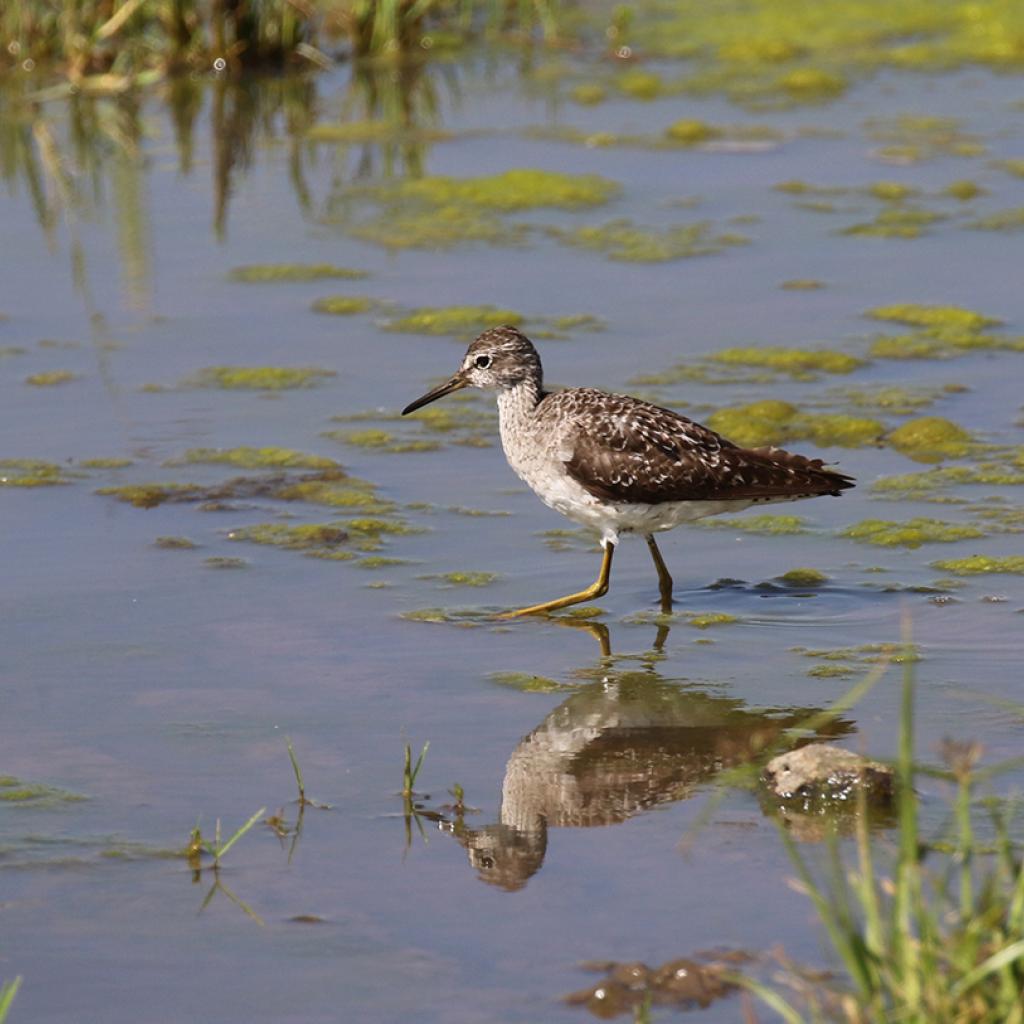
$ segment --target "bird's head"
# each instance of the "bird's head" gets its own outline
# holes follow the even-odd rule
[[[540,381],[541,366],[538,354],[529,339],[513,326],[503,326],[489,329],[478,336],[469,347],[459,369],[448,381],[412,402],[402,410],[402,415],[406,415],[448,394],[466,387],[473,387],[489,390],[510,390],[527,381]]]

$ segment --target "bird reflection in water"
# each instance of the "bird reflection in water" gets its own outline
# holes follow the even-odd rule
[[[686,799],[723,769],[748,761],[774,742],[782,731],[806,722],[820,708],[798,707],[768,711],[749,709],[742,700],[713,693],[707,685],[666,679],[655,670],[670,629],[660,626],[652,651],[633,660],[613,657],[607,627],[600,623],[551,619],[592,633],[601,645],[601,661],[578,674],[592,678],[555,709],[516,746],[508,760],[503,782],[499,821],[479,829],[468,828],[461,818],[450,826],[482,880],[511,892],[522,888],[543,865],[551,828],[606,826],[622,822],[649,808]],[[837,737],[853,730],[852,722],[837,717],[823,727],[824,734]]]

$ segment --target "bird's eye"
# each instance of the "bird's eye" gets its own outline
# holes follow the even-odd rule
[[[482,369],[490,368],[491,362],[491,357],[488,355],[480,355],[475,358],[474,363],[475,367]]]

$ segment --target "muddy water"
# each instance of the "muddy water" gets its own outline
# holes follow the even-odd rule
[[[288,132],[279,84],[238,91],[196,88],[189,149],[161,97],[131,113],[106,104],[82,139],[75,109],[51,102],[25,131],[35,164],[0,195],[5,267],[0,278],[0,430],[6,476],[44,485],[0,487],[4,547],[1,775],[0,858],[5,945],[0,976],[24,975],[15,1015],[36,1021],[219,1020],[527,1021],[580,1019],[558,996],[586,984],[583,959],[663,961],[711,948],[763,950],[780,941],[794,958],[821,963],[821,940],[755,792],[731,790],[684,849],[720,775],[844,693],[910,619],[919,654],[918,747],[927,760],[943,735],[982,739],[993,760],[1020,751],[1021,717],[998,702],[1018,699],[1024,585],[1014,573],[963,575],[934,561],[1019,556],[1020,394],[1024,355],[977,341],[923,360],[870,359],[871,339],[915,328],[862,315],[890,304],[958,305],[1006,322],[980,335],[1005,340],[1024,334],[1018,233],[970,229],[970,221],[1024,204],[1024,182],[991,162],[1022,155],[1024,121],[1014,80],[975,72],[936,77],[882,76],[828,106],[754,114],[717,99],[612,100],[592,109],[557,102],[515,75],[466,67],[432,80],[443,139],[297,142]],[[642,544],[625,542],[596,627],[548,620],[496,625],[487,613],[576,590],[597,572],[597,550],[534,499],[504,466],[488,404],[450,402],[455,430],[393,421],[397,409],[454,369],[473,326],[431,336],[383,329],[418,308],[483,306],[515,311],[539,341],[550,381],[640,391],[700,417],[770,398],[791,403],[801,414],[876,418],[884,433],[917,416],[941,416],[970,434],[966,447],[919,461],[885,443],[841,448],[819,423],[792,447],[839,463],[860,485],[842,497],[768,510],[803,517],[790,533],[728,525],[678,529],[661,545],[677,582],[678,615],[658,620],[656,580]],[[517,168],[602,176],[622,189],[603,205],[504,211],[453,199],[512,245],[438,238],[425,250],[406,245],[431,212],[377,187],[420,167],[431,175],[492,176]],[[628,263],[566,242],[565,232],[624,218],[649,229],[696,224],[750,239],[702,257]],[[932,151],[915,164],[885,162],[866,122],[880,113],[955,118],[985,149],[970,156]],[[899,678],[893,673],[827,729],[849,746],[884,758],[895,750]],[[655,138],[680,117],[773,130],[756,145],[720,139],[691,148],[579,144],[560,130]],[[865,361],[848,375],[707,363],[712,353],[747,345],[838,351]],[[866,189],[882,180],[921,189],[909,205],[945,214],[914,239],[841,234],[889,208]],[[193,827],[229,834],[260,807],[283,812],[285,836],[261,824],[199,877],[180,854]],[[841,535],[868,518],[904,524],[915,517],[976,532],[910,546],[872,546]],[[880,498],[878,478],[997,462],[987,480]],[[291,116],[336,124],[350,85],[341,71],[294,95]],[[229,273],[250,264],[328,264],[367,272],[367,277],[239,283]],[[189,450],[288,448],[344,467],[255,468]],[[403,819],[402,749],[431,744],[416,784],[418,817]],[[331,809],[306,808],[299,837],[286,738],[292,738],[310,795]],[[209,367],[265,368],[254,388],[222,388]],[[366,311],[331,317],[310,307],[327,295],[366,296]],[[154,491],[98,495],[97,490],[155,483],[195,485],[182,501]],[[889,386],[932,402],[913,411],[870,405]],[[417,216],[383,246],[357,227]],[[955,179],[973,179],[988,192],[967,202],[939,194]],[[791,568],[814,568],[828,578],[808,587],[778,581]],[[793,179],[845,192],[821,196],[774,190]],[[924,793],[925,816],[937,827],[946,807],[939,789]],[[276,369],[331,370],[295,388]],[[705,1020],[736,1020],[737,1000],[712,1005]],[[577,313],[600,319],[604,330],[555,323]],[[821,280],[818,290],[780,289],[790,279]],[[319,533],[244,528],[332,525]],[[458,782],[469,810],[448,808]],[[682,364],[700,379],[665,373]],[[33,205],[33,173],[46,197]]]

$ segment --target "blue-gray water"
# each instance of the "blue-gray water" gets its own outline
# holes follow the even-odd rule
[[[201,91],[191,165],[183,169],[165,104],[155,95],[142,104],[137,155],[101,138],[96,179],[76,166],[65,105],[46,103],[42,113],[80,198],[65,203],[44,174],[56,220],[48,236],[17,173],[0,194],[3,258],[0,274],[0,459],[41,459],[67,466],[65,486],[2,489],[1,774],[87,796],[85,801],[0,802],[1,977],[24,976],[12,1021],[389,1021],[501,1022],[581,1019],[558,998],[589,980],[575,965],[586,959],[663,961],[713,946],[761,951],[781,942],[793,957],[821,964],[821,937],[807,899],[790,889],[787,856],[753,793],[731,792],[685,851],[679,844],[707,802],[717,770],[742,756],[749,740],[829,704],[857,678],[814,677],[797,646],[823,650],[897,641],[906,615],[919,648],[917,744],[926,760],[944,735],[981,739],[991,760],[1020,752],[1022,717],[993,701],[1018,699],[1024,600],[1021,575],[968,576],[942,600],[916,589],[944,576],[935,559],[1020,553],[1014,533],[910,549],[870,547],[836,535],[863,518],[971,520],[969,507],[872,498],[873,479],[928,468],[888,448],[790,447],[837,462],[860,482],[853,493],[771,510],[805,516],[811,533],[779,537],[700,527],[678,529],[663,540],[681,611],[730,613],[737,622],[699,631],[681,615],[666,635],[629,617],[656,609],[657,582],[642,543],[623,544],[603,608],[614,655],[657,651],[642,659],[604,661],[595,635],[547,621],[431,623],[401,617],[422,608],[501,610],[574,590],[593,579],[599,556],[579,541],[552,551],[540,533],[567,525],[518,485],[495,444],[395,454],[324,439],[323,431],[376,427],[419,438],[415,424],[331,422],[376,408],[389,415],[456,367],[465,341],[382,331],[391,310],[339,318],[311,312],[311,302],[328,294],[368,295],[397,308],[490,304],[536,318],[587,312],[607,326],[540,343],[549,381],[638,391],[631,378],[734,345],[826,346],[863,355],[870,335],[902,329],[864,320],[867,308],[893,303],[958,304],[1005,320],[1007,335],[1024,333],[1019,234],[967,230],[962,205],[933,195],[956,178],[972,178],[991,191],[968,207],[975,214],[1024,205],[1024,183],[989,163],[1024,153],[1024,114],[1016,81],[981,73],[877,78],[827,107],[755,115],[718,100],[610,101],[593,109],[553,103],[506,70],[488,76],[470,64],[456,69],[460,92],[442,92],[438,120],[452,138],[424,147],[425,172],[464,177],[523,167],[604,175],[624,188],[608,207],[574,212],[529,209],[509,221],[570,226],[627,217],[647,226],[707,219],[752,241],[712,256],[652,264],[615,262],[533,231],[522,245],[386,251],[325,222],[329,202],[366,168],[379,181],[379,148],[290,142],[279,114],[274,139],[257,130],[233,171],[218,233],[212,85]],[[144,510],[95,493],[98,487],[153,481],[216,482],[261,471],[209,465],[163,466],[192,447],[284,446],[337,459],[422,533],[384,536],[383,555],[408,561],[375,569],[229,540],[228,532],[251,523],[350,520],[343,510],[255,497],[218,512],[179,502]],[[950,360],[875,361],[849,376],[750,384],[662,386],[656,396],[695,414],[768,397],[843,410],[831,387],[967,385],[922,412],[951,418],[983,441],[1020,448],[1021,354],[981,351]],[[874,216],[878,200],[838,198],[860,212],[808,213],[772,185],[794,178],[854,188],[889,179],[922,187],[950,217],[916,240],[845,237],[834,229]],[[296,820],[286,736],[293,740],[310,795],[332,807],[307,809],[297,844],[260,824],[226,855],[219,880],[262,921],[262,926],[221,891],[199,912],[214,876],[156,852],[183,848],[198,818],[206,836],[220,817],[228,834],[260,806]],[[754,150],[591,147],[530,137],[537,125],[656,135],[680,117],[775,127],[782,141]],[[897,167],[879,161],[863,124],[880,113],[955,116],[988,150]],[[487,863],[428,820],[407,847],[400,789],[402,748],[431,742],[416,788],[437,809],[457,781],[476,812],[465,819]],[[557,793],[533,794],[534,831],[511,852],[500,827],[502,779],[532,773],[520,741],[540,729]],[[178,387],[204,366],[318,366],[337,372],[314,387],[267,394]],[[896,751],[900,676],[894,669],[836,728],[849,747],[885,757]],[[302,262],[364,268],[367,280],[240,285],[226,275],[240,264]],[[830,581],[813,592],[757,587],[798,565],[820,569]],[[349,82],[341,70],[316,80],[322,120],[336,119]],[[471,570],[499,574],[486,588],[448,587],[428,575]],[[568,688],[529,693],[493,674],[538,675]],[[25,377],[60,369],[77,375],[63,386],[32,387]],[[999,493],[1019,511],[1013,487],[956,490],[971,501]],[[931,827],[946,814],[941,789],[923,793]],[[81,469],[84,459],[130,458],[125,469]],[[734,998],[707,1010],[704,1020],[736,1020]],[[792,278],[820,278],[822,291],[780,290]],[[159,536],[189,537],[194,550],[155,548]],[[245,558],[240,570],[208,568],[209,557]],[[301,164],[306,208],[290,170]],[[509,514],[468,517],[453,506]],[[746,585],[708,589],[723,577]]]

